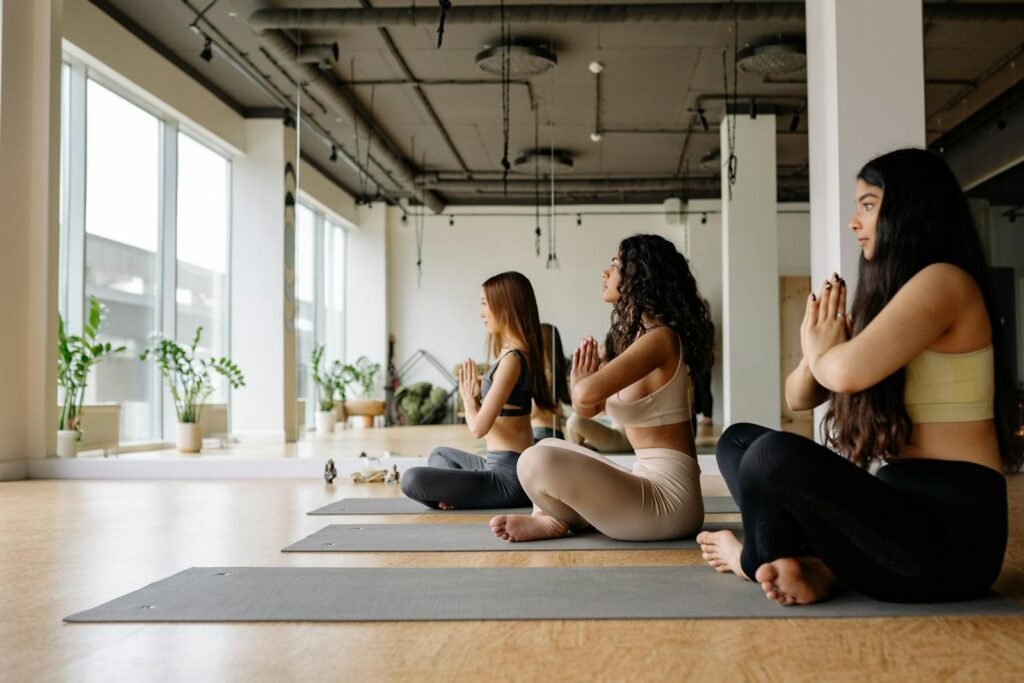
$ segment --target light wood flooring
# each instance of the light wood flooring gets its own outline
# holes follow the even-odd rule
[[[168,680],[173,681],[267,680],[445,681],[548,680],[626,681],[843,680],[872,681],[1024,681],[1024,618],[945,618],[849,620],[745,620],[380,623],[348,624],[63,624],[61,619],[192,566],[474,567],[479,566],[699,565],[699,551],[319,554],[281,554],[279,549],[337,519],[305,516],[307,511],[341,497],[399,495],[397,488],[383,485],[324,484],[320,481],[26,481],[0,484],[0,681]],[[997,589],[1024,601],[1024,476],[1011,476],[1011,545]],[[353,523],[410,523],[416,516],[346,517]],[[726,493],[720,477],[704,478],[708,495]],[[486,522],[486,518],[459,516],[442,520]]]

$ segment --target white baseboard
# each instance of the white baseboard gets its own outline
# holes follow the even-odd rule
[[[0,481],[14,481],[26,479],[29,475],[28,461],[24,459],[19,460],[5,461],[0,462]]]
[[[151,459],[91,458],[47,458],[28,461],[27,476],[36,479],[314,479],[322,477],[327,458],[245,458],[234,456],[200,454],[202,455]],[[334,458],[339,478],[345,478],[363,469],[364,461],[357,457]],[[426,464],[426,457],[399,457],[386,461],[386,466],[397,465],[400,472]],[[702,455],[698,459],[704,475],[719,475],[714,456]],[[629,467],[635,457],[631,455],[609,455],[614,462]]]
[[[281,430],[241,430],[233,429],[230,434],[231,438],[239,443],[246,444],[281,444],[285,443],[286,437],[285,431]]]

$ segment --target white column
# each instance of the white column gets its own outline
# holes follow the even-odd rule
[[[730,130],[735,127],[734,139],[736,160],[735,183],[730,186],[726,164],[722,174],[722,254],[723,340],[722,347],[724,424],[752,422],[776,429],[780,427],[780,340],[779,327],[777,198],[776,167],[776,116],[764,113],[755,118],[742,114],[725,116],[721,126],[721,145],[723,161],[730,155]]]
[[[294,195],[295,131],[284,126],[279,118],[246,120],[247,153],[233,161],[233,214],[231,261],[231,357],[245,373],[246,386],[232,393],[232,431],[244,440],[293,441],[297,439],[296,386],[294,270],[294,206],[287,206],[289,190]]]
[[[388,309],[387,229],[388,207],[383,203],[375,203],[372,207],[364,205],[358,208],[358,225],[347,236],[346,315],[346,362],[352,363],[360,356],[367,356],[370,360],[381,364],[382,370],[376,379],[381,388],[385,380],[389,326]],[[407,349],[408,354],[414,349]],[[396,359],[396,364],[403,360]]]
[[[918,0],[808,0],[806,4],[812,267],[812,286],[814,290],[833,270],[841,273],[852,289],[856,283],[860,249],[846,227],[853,210],[856,173],[869,159],[896,148],[925,145],[922,3]]]
[[[0,380],[0,480],[23,478],[27,472],[27,458],[42,458],[55,450],[57,420],[56,363],[58,287],[61,23],[62,0],[9,1],[0,3],[0,205],[3,209],[0,225]]]

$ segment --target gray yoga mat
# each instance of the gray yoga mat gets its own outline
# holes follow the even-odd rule
[[[596,532],[587,533],[540,541],[513,543],[495,537],[485,522],[473,524],[398,524],[330,525],[285,548],[281,552],[442,552],[612,550],[630,550],[693,549],[698,547],[694,538],[644,542],[615,540]],[[705,524],[705,529],[713,531],[728,529],[738,533],[741,529],[740,523],[712,524]]]
[[[403,514],[531,514],[532,508],[470,509],[447,511],[431,508],[411,499],[402,497],[390,497],[386,498],[344,498],[307,513],[311,515],[370,515]],[[710,496],[704,498],[705,514],[738,513],[739,511],[734,500],[728,496]]]
[[[215,567],[191,568],[99,606],[67,617],[68,622],[238,622],[261,621],[429,621],[474,620],[769,618],[842,618],[1024,615],[1024,606],[995,593],[971,602],[932,604],[901,604],[878,602],[847,592],[818,605],[785,608],[766,600],[757,586],[703,567],[501,568],[285,568]]]

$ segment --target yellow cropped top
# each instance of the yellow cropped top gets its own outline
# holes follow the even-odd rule
[[[994,415],[994,348],[990,345],[979,350],[963,353],[941,353],[926,350],[917,356],[908,364],[904,400],[907,411],[913,423],[966,422],[992,419]]]

